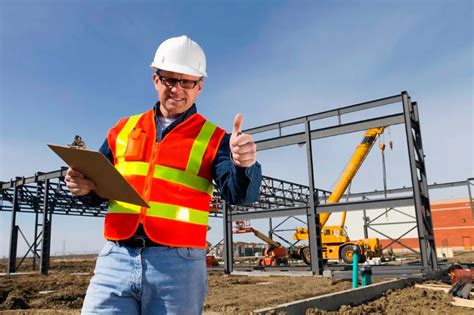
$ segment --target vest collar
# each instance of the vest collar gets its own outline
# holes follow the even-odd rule
[[[157,141],[161,141],[162,138],[176,126],[194,114],[197,113],[197,108],[195,103],[186,111],[182,113],[179,117],[162,132],[161,133],[161,128],[160,123],[158,117],[161,113],[159,109],[160,104],[159,100],[154,106],[153,110],[154,109],[157,134]]]

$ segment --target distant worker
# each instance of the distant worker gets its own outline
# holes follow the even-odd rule
[[[209,205],[212,195],[212,180],[216,184],[223,198],[230,204],[248,204],[257,201],[261,182],[261,168],[256,159],[256,146],[251,135],[242,133],[242,114],[236,114],[231,135],[197,113],[195,100],[202,90],[206,73],[206,60],[204,52],[198,44],[185,35],[166,40],[158,47],[151,68],[155,71],[152,77],[159,100],[153,108],[143,113],[120,119],[116,125],[109,130],[106,140],[100,150],[149,204],[149,209],[114,200],[108,200],[109,207],[105,219],[104,234],[107,242],[99,254],[93,276],[87,291],[82,310],[83,314],[99,313],[126,314],[202,314],[207,287],[207,273],[205,261]],[[69,168],[65,180],[70,191],[89,205],[97,205],[105,201],[94,193],[95,184],[78,171]]]

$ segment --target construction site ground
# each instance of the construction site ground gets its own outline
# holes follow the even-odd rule
[[[28,272],[28,265],[23,266],[21,271],[14,275],[0,275],[0,312],[4,314],[79,314],[90,278],[92,274],[95,262],[95,256],[52,257],[49,276],[45,276],[34,273]],[[254,310],[334,292],[345,290],[351,288],[351,283],[347,281],[333,280],[328,278],[307,276],[302,277],[290,276],[262,276],[226,275],[221,272],[209,272],[209,290],[205,305],[205,314],[248,314]],[[306,314],[365,314],[369,313],[384,314],[474,314],[474,309],[450,305],[451,299],[446,293],[413,287],[408,287],[404,289],[388,291],[384,296],[360,306],[345,305],[337,312],[324,313],[318,310],[309,309]],[[474,252],[467,252],[459,255],[453,259],[460,262],[474,262]],[[0,260],[0,269],[3,273],[6,269],[7,260]]]

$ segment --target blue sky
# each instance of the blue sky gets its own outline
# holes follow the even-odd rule
[[[198,110],[211,120],[230,131],[234,113],[243,112],[245,127],[252,127],[396,94],[405,89],[419,105],[429,182],[453,181],[473,177],[473,1],[438,1],[133,1],[4,1],[0,2],[0,151],[0,180],[58,169],[62,164],[47,147],[46,143],[68,144],[76,133],[82,135],[89,148],[99,148],[108,129],[121,117],[147,110],[157,99],[151,81],[151,71],[148,67],[160,42],[169,37],[187,34],[202,46],[207,55],[209,76],[197,104]],[[314,142],[317,187],[331,189],[362,135],[354,134]],[[58,217],[53,228],[53,252],[61,250],[65,239],[68,249],[97,250],[100,246],[102,220],[67,217]],[[295,147],[262,152],[258,157],[263,166],[264,174],[307,184],[305,151]],[[403,131],[395,126],[384,137],[394,142],[394,150],[387,153],[388,185],[393,188],[410,184]],[[380,189],[382,185],[380,154],[372,152],[353,184],[353,191]],[[0,213],[0,256],[5,255],[8,246],[10,214]],[[32,230],[33,217],[25,215],[18,218],[25,231]],[[84,241],[81,236],[87,227],[91,240]]]

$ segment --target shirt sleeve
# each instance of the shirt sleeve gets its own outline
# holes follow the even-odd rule
[[[78,199],[83,203],[90,206],[97,206],[109,200],[101,197],[96,194],[95,191],[92,191],[87,194],[82,196],[77,196]],[[99,150],[112,164],[113,162],[113,155],[108,144],[107,138],[102,145]]]
[[[212,176],[223,199],[227,202],[234,205],[247,205],[257,201],[259,196],[262,177],[261,165],[257,162],[251,166],[246,168],[239,167],[232,161],[229,143],[230,139],[230,135],[226,134],[222,140],[212,166]]]

